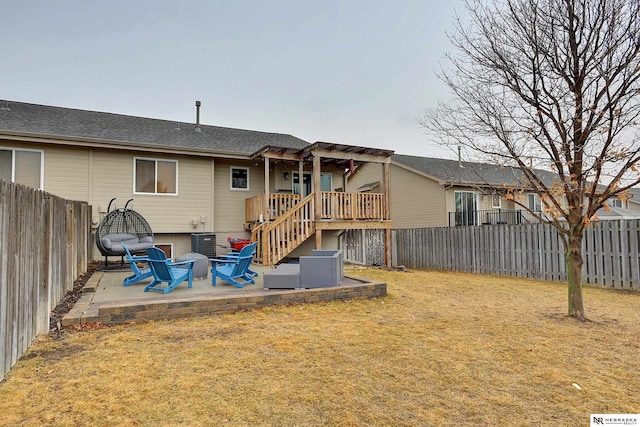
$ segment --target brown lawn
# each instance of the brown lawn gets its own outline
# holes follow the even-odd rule
[[[566,287],[562,284],[488,276],[421,271],[391,272],[374,269],[347,269],[350,274],[388,282],[389,296],[383,299],[287,306],[225,315],[105,328],[64,334],[60,340],[42,336],[0,384],[0,426],[145,426],[168,425],[202,426],[229,425],[313,426],[320,425],[358,426],[367,425],[571,426],[588,425],[590,413],[639,413],[640,407],[640,295],[585,288],[585,302],[590,322],[582,323],[566,317]]]

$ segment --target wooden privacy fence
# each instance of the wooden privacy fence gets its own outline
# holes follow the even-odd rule
[[[392,265],[403,265],[409,268],[445,270],[562,281],[566,280],[566,270],[563,245],[555,228],[548,224],[536,224],[425,228],[417,229],[397,229],[392,231]],[[585,231],[583,246],[584,265],[582,274],[584,283],[619,289],[640,290],[640,220],[598,221]],[[340,247],[345,251],[345,259],[370,264],[382,263],[372,246],[379,237],[381,230],[352,230],[343,234]],[[366,232],[367,238],[360,236]]]
[[[72,289],[74,280],[87,271],[91,236],[90,231],[91,207],[85,202],[68,201],[34,189],[0,180],[0,381],[38,335],[48,332],[50,313],[63,296]]]
[[[349,262],[367,265],[384,265],[385,261],[385,245],[384,230],[376,229],[355,229],[344,232],[340,237],[340,247],[343,251],[344,257]]]

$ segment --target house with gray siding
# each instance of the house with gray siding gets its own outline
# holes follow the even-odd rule
[[[537,221],[527,211],[515,203],[506,193],[512,192],[514,197],[535,211],[542,211],[539,197],[535,194],[527,191],[527,185],[519,168],[507,167],[485,163],[468,162],[457,160],[394,154],[391,158],[390,210],[394,228],[413,228],[470,225],[511,224],[531,222]],[[375,177],[379,175],[378,166],[374,164],[368,164],[359,169],[350,179],[350,189],[365,189],[376,185]],[[555,174],[537,169],[538,174],[550,184],[555,180]]]

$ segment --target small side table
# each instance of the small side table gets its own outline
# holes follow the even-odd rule
[[[205,255],[197,253],[188,253],[175,258],[177,262],[192,260],[196,260],[193,267],[193,277],[199,279],[205,279],[208,277],[209,267],[208,257]]]

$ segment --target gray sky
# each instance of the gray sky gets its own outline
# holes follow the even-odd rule
[[[0,99],[110,112],[178,121],[195,121],[195,99],[202,101],[201,122],[205,124],[292,134],[309,142],[322,141],[392,149],[397,153],[433,157],[455,157],[453,153],[427,141],[415,119],[438,100],[448,97],[445,86],[436,76],[446,52],[452,50],[444,32],[453,30],[453,14],[462,12],[463,0],[337,0],[315,1],[130,0],[0,1]]]

